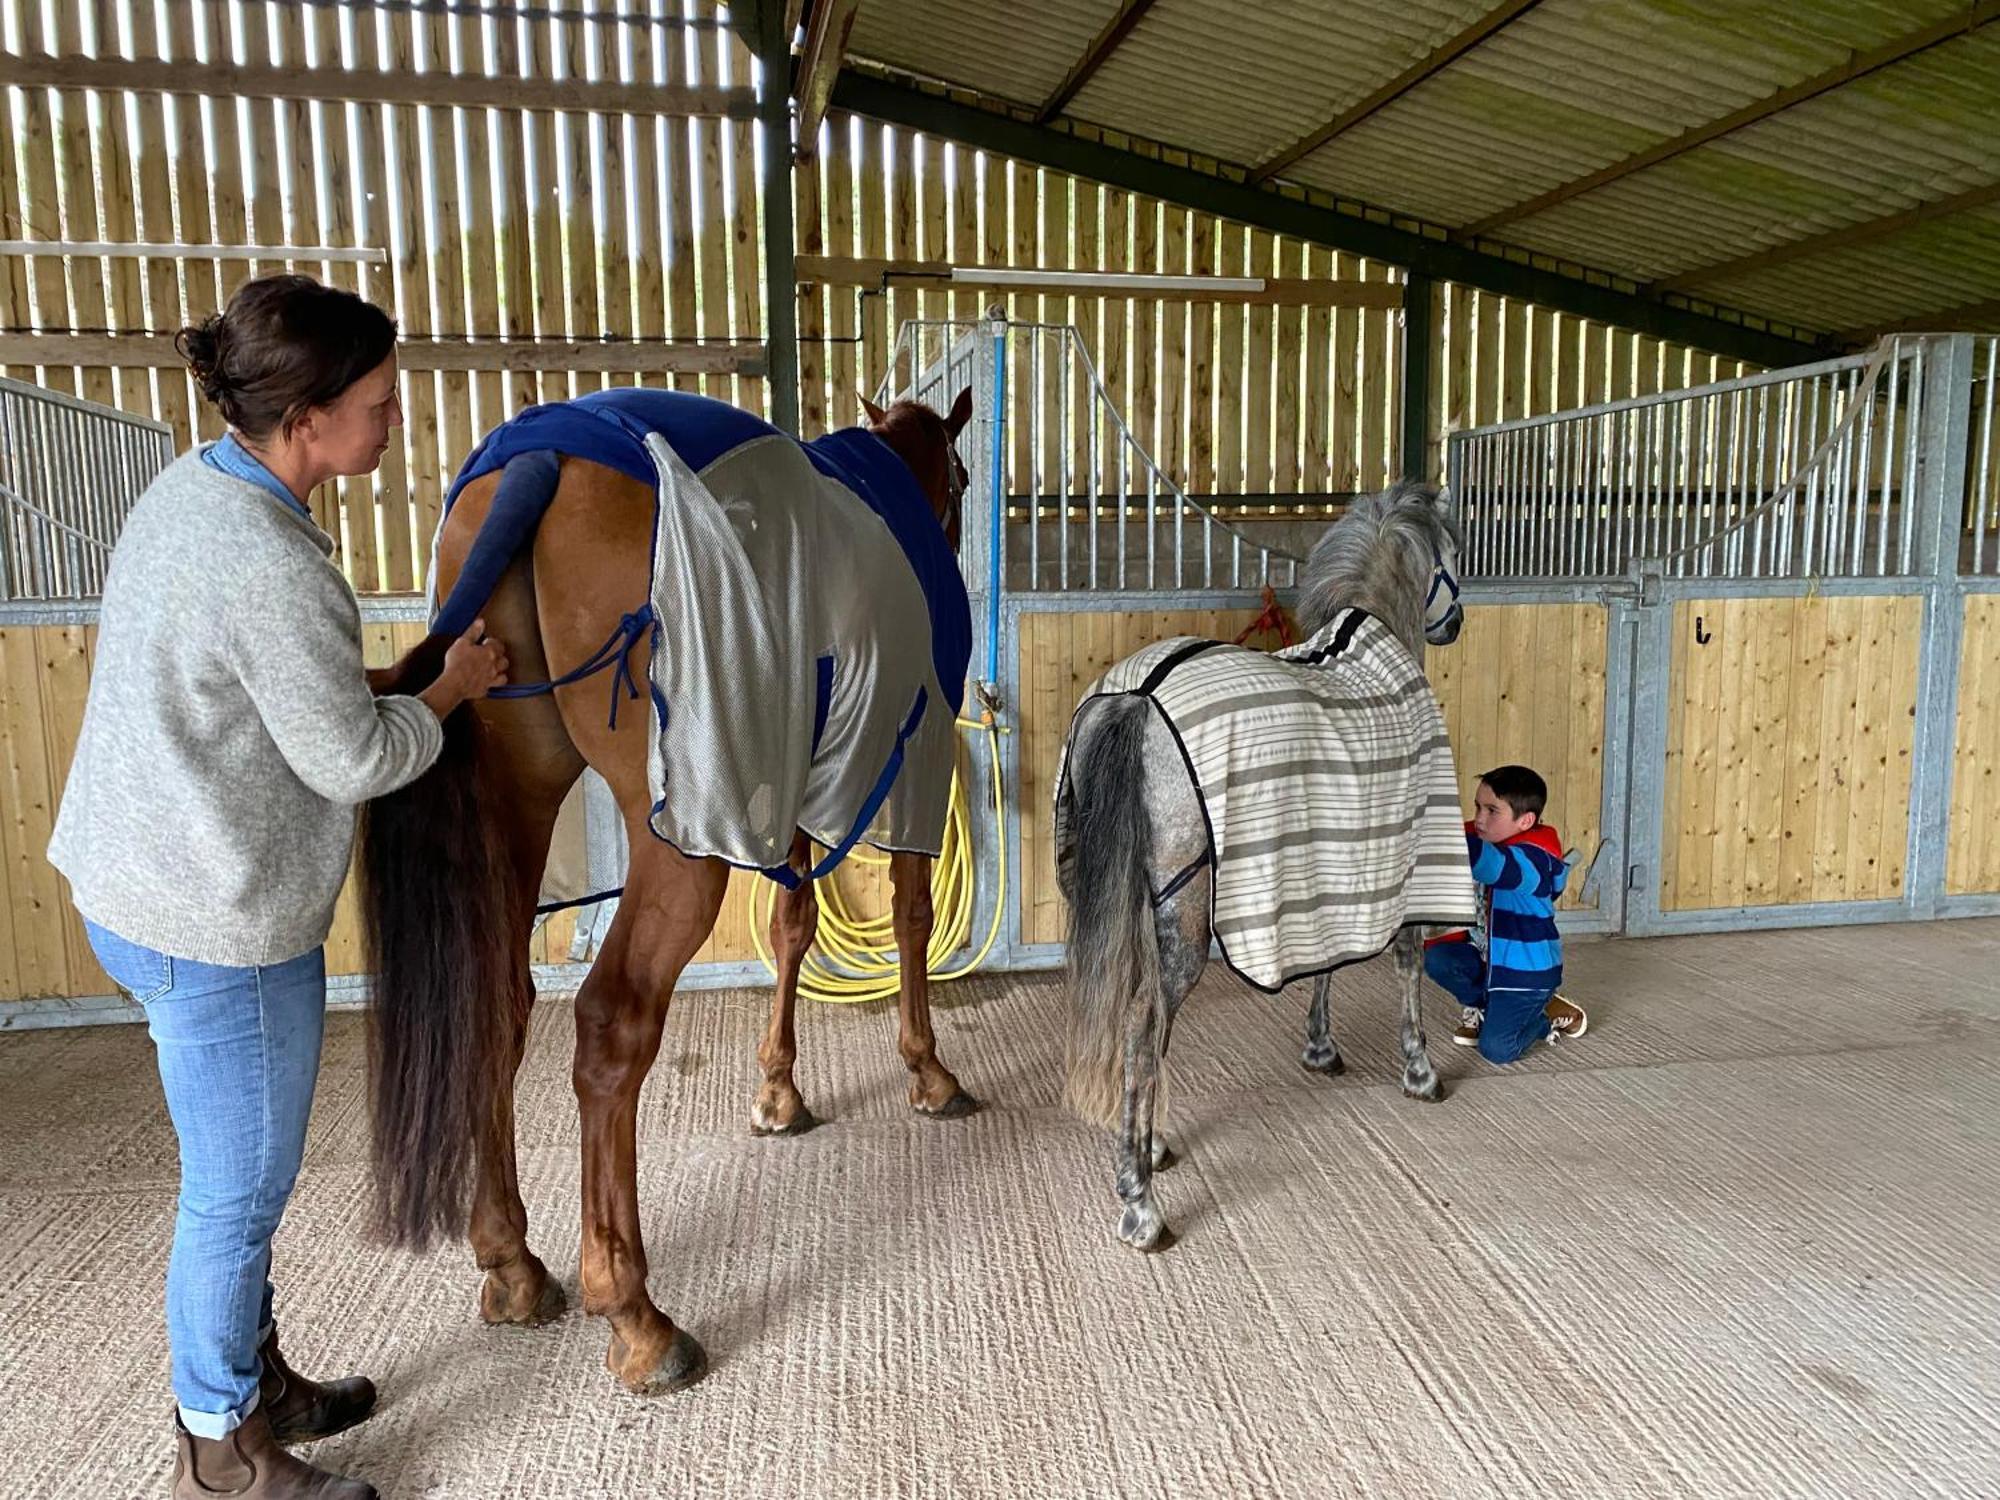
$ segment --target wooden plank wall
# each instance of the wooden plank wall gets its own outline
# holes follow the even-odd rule
[[[1665,910],[1899,899],[1905,877],[1921,600],[1917,597],[1816,597],[1685,601],[1675,605],[1661,892]]]
[[[1020,617],[1018,702],[1014,716],[1019,788],[1018,815],[1021,841],[1020,900],[1022,940],[1031,944],[1063,941],[1067,910],[1055,881],[1051,818],[1061,753],[1072,713],[1088,687],[1114,663],[1150,643],[1180,635],[1232,639],[1256,618],[1256,610],[1226,611],[1179,610],[1140,612],[1027,612]]]
[[[804,287],[800,301],[802,420],[809,433],[858,421],[860,395],[872,395],[885,375],[895,332],[908,317],[970,316],[998,301],[1017,319],[1077,325],[1135,436],[1190,494],[1321,496],[1379,489],[1400,474],[1401,311],[1394,308],[1220,305],[1213,300],[921,292],[888,290],[858,300],[856,285]],[[817,157],[798,172],[795,213],[801,255],[1023,268],[1268,276],[1326,282],[1402,283],[1399,269],[864,119],[834,113],[825,124]],[[1435,289],[1430,473],[1440,475],[1444,431],[1738,375],[1751,366],[1448,283]],[[1062,467],[1053,391],[1020,368],[1011,372],[1011,489],[1058,492]],[[1041,399],[1046,452],[1030,454],[1027,412]]]
[[[97,628],[81,627],[0,627],[0,999],[110,994],[114,988],[92,956],[63,878],[47,863],[46,852],[63,781],[80,730]]]
[[[1450,725],[1468,813],[1479,772],[1516,760],[1536,766],[1551,784],[1551,813],[1569,845],[1591,855],[1600,837],[1607,617],[1602,605],[1479,606],[1471,609],[1458,644],[1428,651],[1426,666]],[[1067,914],[1055,882],[1050,817],[1061,750],[1074,706],[1109,665],[1152,641],[1183,634],[1231,639],[1253,619],[1255,611],[1036,612],[1021,615],[1018,713],[1023,940],[1030,943],[1060,942]],[[1563,898],[1568,909],[1581,905],[1581,888]]]
[[[328,73],[327,100],[291,101],[18,87],[6,90],[11,129],[0,130],[0,230],[9,236],[368,245],[391,252],[388,265],[299,265],[392,309],[409,338],[559,338],[643,345],[668,340],[755,341],[763,329],[754,125],[720,119],[345,102],[340,74],[384,72],[610,83],[744,84],[750,59],[733,33],[631,24],[639,16],[712,16],[713,0],[561,0],[527,23],[414,11],[387,1],[269,7],[237,0],[185,0],[161,11],[135,0],[58,7],[53,27],[35,0],[0,0],[27,54],[293,66]],[[1316,497],[1378,488],[1399,473],[1401,316],[1398,309],[1035,295],[1004,298],[1015,316],[1079,325],[1134,433],[1190,493]],[[1397,269],[858,118],[835,114],[796,186],[800,253],[1024,267],[1269,275],[1309,282],[1400,283]],[[315,504],[361,592],[418,589],[443,487],[477,436],[524,404],[646,378],[763,408],[764,381],[746,376],[512,372],[479,354],[470,370],[404,372],[405,430],[377,475],[333,485]],[[1435,289],[1431,467],[1446,429],[1738,373],[1741,365],[1448,284]],[[0,312],[9,328],[168,333],[216,308],[243,279],[283,261],[112,260],[34,256],[0,266]],[[895,289],[856,308],[855,287],[811,286],[800,299],[802,408],[808,432],[854,421],[860,393],[878,384],[902,318],[975,314],[992,295]],[[176,364],[153,369],[32,367],[15,373],[167,420],[186,441],[220,427]],[[1020,420],[1011,454],[1017,490],[1062,468],[1053,423],[1037,456]],[[1018,418],[1038,396],[1028,371],[1014,372]]]
[[[406,338],[470,342],[469,369],[403,371],[404,430],[376,475],[327,487],[314,510],[341,545],[339,559],[360,592],[420,590],[443,489],[478,435],[524,405],[614,384],[675,382],[762,411],[767,397],[761,376],[636,374],[599,357],[597,373],[512,372],[492,340],[533,337],[646,348],[670,340],[758,341],[764,329],[754,123],[664,115],[348,102],[351,74],[389,73],[615,84],[747,84],[750,56],[735,32],[641,23],[644,18],[713,19],[716,0],[551,0],[518,22],[362,0],[268,5],[237,0],[78,0],[55,7],[56,26],[45,27],[41,0],[0,0],[0,15],[27,54],[299,68],[328,75],[324,101],[9,87],[0,139],[0,235],[11,238],[373,247],[390,251],[389,264],[10,256],[0,271],[0,315],[6,329],[168,334],[214,310],[248,276],[290,267],[359,292],[394,313]],[[8,373],[166,420],[185,443],[221,427],[177,363],[154,369],[18,367]]]
[[[1953,895],[2000,893],[2000,759],[2000,595],[1982,594],[1966,598],[1951,818],[1949,828],[1947,889]]]
[[[1573,603],[1525,605],[1470,605],[1459,640],[1450,647],[1427,649],[1426,670],[1446,716],[1468,816],[1480,774],[1502,764],[1526,764],[1539,772],[1549,786],[1550,802],[1545,815],[1568,847],[1582,853],[1574,885],[1561,899],[1562,910],[1577,910],[1597,903],[1583,899],[1582,876],[1602,837],[1603,777],[1609,612],[1600,604]]]
[[[1443,477],[1443,441],[1448,432],[1636,396],[1688,388],[1757,372],[1756,366],[1464,286],[1445,282],[1435,287],[1432,327],[1437,330],[1432,362],[1428,420],[1429,448],[1426,473],[1435,481]]]
[[[853,423],[885,375],[896,331],[908,317],[969,317],[998,302],[1016,319],[1077,325],[1133,435],[1190,491],[1203,494],[1324,494],[1379,487],[1394,470],[1396,382],[1381,376],[1401,355],[1394,308],[1221,307],[1204,300],[898,290],[856,297],[863,287],[851,281],[801,288],[802,421],[808,433]],[[846,260],[949,261],[955,265],[1190,274],[1263,274],[1346,282],[1369,279],[1367,263],[1149,199],[863,119],[836,113],[825,123],[817,156],[798,172],[796,210],[800,253]],[[1040,380],[1024,355],[1011,372],[1012,487],[1056,492],[1063,469],[1053,378]],[[1028,415],[1039,400],[1045,418],[1042,454],[1031,453]],[[1101,454],[1100,486],[1117,486],[1116,454]],[[1372,402],[1381,409],[1368,424],[1353,420],[1355,406]],[[1077,488],[1088,488],[1087,462],[1071,462]],[[1401,280],[1386,268],[1374,267],[1376,281]],[[1346,441],[1330,449],[1336,422]],[[1309,321],[1322,335],[1307,343]]]

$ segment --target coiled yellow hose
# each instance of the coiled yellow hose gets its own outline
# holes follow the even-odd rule
[[[982,966],[997,941],[1005,908],[1007,873],[1005,811],[999,736],[1005,731],[989,711],[978,721],[958,719],[960,729],[985,732],[989,757],[998,855],[998,882],[991,923],[980,947],[957,969],[942,967],[969,940],[976,892],[969,801],[955,768],[952,780],[947,824],[931,880],[935,922],[927,952],[927,968],[932,981],[954,981]],[[798,992],[806,998],[833,1003],[858,1003],[895,997],[900,991],[900,967],[891,911],[866,920],[854,916],[834,879],[818,881],[819,918],[816,942],[803,961]],[[760,959],[774,978],[776,971],[768,934],[776,888],[773,881],[754,880],[748,895],[751,933]],[[877,868],[888,866],[889,856],[856,848],[847,861]]]

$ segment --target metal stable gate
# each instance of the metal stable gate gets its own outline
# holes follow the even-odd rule
[[[1036,625],[1064,616],[1079,618],[1196,610],[1255,611],[1268,589],[1295,589],[1304,550],[1290,533],[1270,539],[1197,503],[1154,461],[1150,433],[1135,432],[1109,392],[1077,328],[987,318],[974,321],[914,320],[903,324],[877,400],[908,396],[946,412],[962,389],[973,392],[973,419],[957,443],[969,480],[960,558],[973,610],[973,673],[1012,731],[1000,738],[1007,823],[1003,834],[988,807],[975,816],[973,833],[982,892],[972,930],[982,932],[990,914],[985,891],[999,887],[999,859],[1004,843],[1007,903],[991,966],[1022,969],[1060,963],[1064,949],[1045,932],[1037,934],[1023,908],[1023,892],[1035,873],[1024,856],[1051,819],[1045,764],[1030,762],[1029,734],[1043,745],[1066,726],[1073,700],[1035,708],[1023,702],[1023,641]]]
[[[1952,890],[1946,876],[1963,629],[1969,598],[2000,591],[1994,571],[1993,427],[2000,338],[1969,335],[1899,335],[1856,357],[1451,434],[1447,474],[1467,531],[1466,571],[1479,599],[1498,604],[1592,603],[1605,609],[1609,644],[1603,725],[1602,829],[1623,880],[1609,881],[1591,927],[1642,934],[1869,921],[2000,910],[2000,896]]]
[[[174,457],[174,437],[167,425],[12,379],[0,378],[0,603],[75,603],[95,599],[101,591],[113,544],[136,498]]]

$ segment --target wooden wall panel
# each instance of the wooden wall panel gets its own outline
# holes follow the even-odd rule
[[[1966,599],[1946,888],[1951,894],[2000,893],[2000,595],[1983,593]]]
[[[1683,601],[1674,607],[1661,896],[1663,910],[1690,910],[1901,898],[1906,874],[1920,600],[1915,597],[1817,597]]]

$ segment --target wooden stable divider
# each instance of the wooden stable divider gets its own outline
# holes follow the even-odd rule
[[[1558,829],[1565,845],[1583,856],[1559,905],[1564,910],[1582,910],[1597,904],[1584,898],[1583,876],[1603,837],[1604,747],[1607,720],[1608,612],[1601,603],[1469,604],[1459,640],[1450,647],[1431,647],[1426,654],[1426,669],[1445,715],[1468,816],[1479,775],[1502,764],[1528,764],[1545,778],[1551,795],[1546,817]]]
[[[1953,791],[1946,887],[1952,895],[2000,894],[2000,593],[1970,595],[1965,601]]]
[[[1683,600],[1674,606],[1660,905],[1669,911],[1900,899],[1906,876],[1921,597],[1912,595]]]

